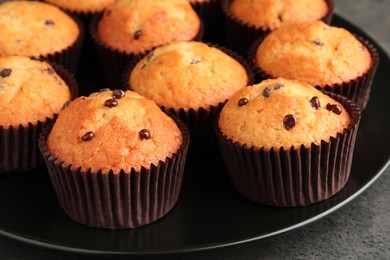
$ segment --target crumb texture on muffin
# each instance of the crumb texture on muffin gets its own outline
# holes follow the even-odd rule
[[[248,74],[242,64],[224,52],[219,49],[200,42],[176,42],[158,48],[139,61],[130,74],[129,83],[132,89],[144,96],[155,101],[160,106],[177,109],[182,108],[186,110],[190,108],[197,109],[201,107],[206,108],[210,106],[216,106],[220,103],[225,101],[236,91],[248,84]]]
[[[260,45],[257,50],[255,60],[257,66],[273,77],[280,77],[307,82],[310,84],[321,86],[347,83],[361,76],[370,69],[372,61],[369,50],[347,30],[327,25],[320,21],[297,24],[285,25],[268,35]]]
[[[233,16],[244,22],[259,28],[274,30],[284,24],[319,20],[325,17],[328,12],[329,8],[325,0],[287,0],[283,1],[267,0],[233,0],[230,6],[230,10]]]
[[[21,55],[37,57],[55,53],[63,50],[74,44],[79,36],[80,32],[77,24],[72,18],[55,6],[43,2],[23,1],[11,1],[0,4],[0,54],[5,55]]]
[[[32,60],[26,57],[18,56],[0,56],[0,126],[7,127],[11,126],[16,127],[20,125],[26,126],[30,123],[34,124],[38,121],[46,122],[46,118],[53,118],[61,109],[64,103],[71,99],[71,93],[66,83],[62,80],[48,63],[41,61]]]
[[[115,0],[81,0],[83,1],[77,0],[44,0],[47,2],[55,5],[66,10],[68,10],[78,12],[96,12],[103,11],[108,5],[112,4]]]
[[[80,97],[71,102],[69,106],[61,112],[48,137],[48,149],[54,156],[75,167],[81,167],[84,171],[90,168],[94,173],[101,169],[104,174],[111,170],[117,174],[121,169],[129,173],[133,167],[138,172],[142,166],[149,170],[151,164],[158,165],[159,161],[164,161],[178,150],[182,142],[182,134],[174,121],[159,109],[155,103],[132,91],[109,90],[95,93],[87,97]]]
[[[222,110],[219,119],[218,125],[222,133],[229,139],[242,145],[246,144],[248,148],[253,147],[257,149],[263,148],[268,151],[272,148],[276,151],[282,147],[286,150],[293,146],[297,150],[302,144],[306,147],[310,147],[312,143],[319,145],[321,140],[329,141],[330,137],[336,137],[338,133],[342,133],[348,127],[351,122],[351,117],[341,104],[308,84],[279,78],[277,79],[266,80],[258,84],[248,87],[243,88],[236,93],[227,103]]]
[[[196,13],[192,8],[188,0],[134,0],[130,1],[126,0],[118,0],[108,7],[105,11],[100,21],[98,22],[97,31],[98,38],[104,43],[114,49],[128,53],[141,53],[163,44],[175,41],[185,41],[194,39],[197,35],[200,29],[200,20]]]

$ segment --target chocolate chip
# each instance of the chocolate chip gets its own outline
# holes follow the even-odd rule
[[[150,139],[151,136],[150,132],[146,129],[142,129],[139,133],[139,135],[141,139],[146,139],[144,140]]]
[[[110,10],[109,8],[106,12],[106,16],[110,16],[112,12],[111,8]]]
[[[319,86],[315,86],[315,89],[322,91],[322,88]]]
[[[285,86],[281,84],[277,84],[274,86],[274,90],[277,90],[284,87]]]
[[[108,88],[103,88],[99,90],[99,92],[103,92],[110,91],[110,89]]]
[[[50,25],[48,26],[54,25],[55,25],[55,24],[54,20],[50,19],[46,19],[48,20],[45,20],[45,25]]]
[[[48,74],[53,75],[55,73],[54,69],[53,69],[49,67],[47,69]]]
[[[200,63],[202,61],[198,58],[193,58],[190,63],[192,65]]]
[[[63,111],[65,109],[70,105],[71,101],[72,100],[69,100],[63,104],[62,109]]]
[[[268,98],[271,94],[271,89],[270,89],[267,87],[263,90],[262,95],[266,98]]]
[[[283,18],[282,15],[278,15],[278,17],[277,17],[280,22],[283,22]]]
[[[241,98],[238,102],[238,106],[240,106],[240,107],[245,105],[250,101],[246,98]]]
[[[115,107],[118,105],[118,101],[115,99],[109,99],[105,101],[105,106],[110,108]]]
[[[337,105],[333,105],[328,103],[326,107],[326,109],[338,115],[340,115],[342,113],[342,109],[341,106]]]
[[[82,141],[89,141],[94,137],[94,133],[90,131],[86,133],[81,137]]]
[[[317,110],[321,108],[320,101],[318,97],[314,96],[310,101],[311,106]]]
[[[297,119],[295,115],[289,114],[284,117],[283,123],[286,130],[290,130],[296,125]]]
[[[136,30],[133,35],[134,39],[137,40],[141,37],[142,33],[142,30]]]
[[[125,92],[124,91],[119,89],[115,89],[113,92],[112,98],[113,97],[115,99],[120,99],[124,97],[125,96]]]
[[[10,75],[12,71],[11,69],[7,68],[3,69],[0,73],[1,78],[2,77],[6,77],[10,76]]]
[[[312,42],[317,45],[320,46],[324,46],[324,42],[322,40],[318,39],[314,39]]]

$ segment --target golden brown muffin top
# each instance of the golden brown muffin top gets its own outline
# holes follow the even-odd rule
[[[349,114],[341,104],[308,84],[279,78],[264,81],[259,84],[243,88],[231,97],[221,112],[218,124],[221,131],[227,138],[242,145],[246,144],[248,148],[253,147],[257,149],[264,147],[265,151],[272,148],[277,151],[282,147],[286,150],[292,146],[297,150],[302,144],[306,147],[310,147],[312,143],[319,145],[321,140],[329,141],[331,137],[336,137],[338,133],[342,133],[345,128],[347,128],[351,121]]]
[[[176,109],[183,108],[187,110],[191,108],[196,109],[201,107],[206,108],[212,106],[216,106],[220,103],[226,101],[235,91],[248,84],[248,76],[246,70],[241,63],[222,51],[216,48],[200,42],[176,42],[159,47],[142,59],[131,72],[129,83],[132,89],[144,96],[155,101],[157,105]]]
[[[279,27],[283,24],[319,20],[325,17],[329,10],[329,8],[325,0],[285,0],[281,1],[271,0],[233,0],[230,6],[230,10],[233,16],[246,23],[253,25],[257,28],[268,29],[273,30]]]
[[[37,57],[41,55],[53,54],[56,52],[61,51],[74,44],[79,36],[80,32],[78,25],[72,18],[55,6],[41,2],[19,1],[11,1],[0,4],[0,54],[5,55],[21,55]]]
[[[28,123],[36,124],[39,121],[45,122],[47,118],[53,118],[54,114],[58,114],[64,104],[71,99],[71,94],[69,88],[63,80],[58,76],[54,70],[47,62],[32,60],[30,58],[18,56],[0,56],[0,125],[7,129],[9,126],[18,127],[19,125],[28,126]]]
[[[152,164],[158,165],[159,161],[164,161],[179,149],[182,142],[182,135],[178,127],[173,120],[160,110],[153,101],[148,100],[133,91],[108,90],[98,93],[94,93],[87,97],[80,97],[71,102],[69,106],[60,112],[47,141],[48,149],[54,156],[75,167],[80,167],[84,170],[91,168],[92,172],[96,172],[100,169],[105,173],[112,169],[115,174],[122,170],[129,173],[133,167],[137,172],[143,167],[149,169]]]
[[[335,84],[347,83],[351,80],[355,79],[368,71],[371,66],[371,55],[365,46],[350,33],[346,29],[329,26],[320,21],[290,25],[285,25],[271,33],[260,45],[257,50],[256,57],[256,64],[263,70],[274,77],[280,77],[299,80],[323,87],[327,84],[331,86]]]
[[[191,4],[192,3],[198,3],[209,2],[213,0],[189,0]],[[217,0],[215,1],[220,1],[218,0]]]
[[[66,10],[78,12],[96,12],[103,11],[108,5],[112,4],[115,0],[81,0],[83,1],[77,0],[44,0],[47,2],[55,5]]]
[[[98,37],[101,41],[114,49],[128,53],[141,53],[163,44],[175,41],[186,41],[194,39],[197,35],[200,29],[200,20],[196,13],[192,8],[188,0],[118,0],[107,8],[102,18],[98,23],[97,32]]]

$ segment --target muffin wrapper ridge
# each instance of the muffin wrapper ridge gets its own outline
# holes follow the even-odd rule
[[[156,165],[152,165],[150,169],[141,168],[139,172],[132,170],[128,172],[120,171],[117,175],[111,171],[104,173],[100,170],[96,172],[86,171],[68,164],[53,156],[48,150],[46,142],[51,127],[45,128],[39,139],[39,147],[45,160],[52,183],[60,205],[67,215],[76,222],[91,227],[111,229],[119,229],[134,228],[151,223],[165,216],[174,206],[178,199],[181,187],[189,140],[189,133],[184,123],[175,120],[183,134],[183,143],[175,154]]]
[[[224,27],[224,20],[221,7],[220,0],[212,0],[208,1],[198,2],[191,3],[192,7],[197,13],[199,17],[203,20],[204,24],[204,35],[203,40],[207,42],[220,43],[220,44],[224,42],[223,34],[222,31]]]
[[[185,122],[189,129],[191,137],[190,151],[200,152],[204,153],[211,154],[218,150],[217,142],[215,137],[214,122],[226,102],[222,102],[215,106],[202,107],[198,109],[190,109],[186,110],[182,108],[179,109],[169,108],[162,106],[161,108],[165,113],[178,116],[181,120]],[[211,43],[207,43],[209,46],[217,48],[237,60],[246,69],[248,76],[248,85],[253,84],[255,77],[251,67],[245,59],[238,54],[224,47]],[[121,85],[126,87],[126,89],[133,89],[129,85],[129,80],[131,72],[136,65],[145,55],[142,55],[132,59],[127,65],[122,76]]]
[[[102,14],[100,14],[93,17],[90,23],[89,29],[90,35],[95,46],[97,57],[101,72],[104,77],[111,88],[125,88],[121,84],[121,78],[123,71],[130,60],[139,56],[143,56],[154,48],[141,53],[128,53],[114,49],[104,43],[98,38],[97,33],[97,26]],[[202,22],[197,36],[193,39],[196,41],[200,41],[203,37],[204,27]]]
[[[254,41],[264,34],[268,34],[271,30],[264,28],[257,28],[254,26],[244,22],[233,16],[230,11],[230,7],[232,0],[221,0],[223,14],[225,18],[226,26],[226,34],[227,46],[243,55],[247,54],[248,49]],[[329,8],[328,12],[325,17],[321,19],[324,23],[330,24],[333,18],[334,2],[333,0],[326,0]]]
[[[362,110],[364,110],[369,100],[372,85],[379,62],[379,56],[378,52],[374,46],[367,40],[360,36],[354,36],[367,48],[370,53],[372,58],[372,62],[371,66],[367,72],[361,76],[353,80],[341,84],[327,85],[323,87],[319,86],[314,86],[318,89],[325,92],[339,94],[346,97],[355,103]],[[257,49],[266,36],[261,36],[257,41],[253,43],[248,52],[248,57],[252,64],[252,69],[256,75],[255,77],[257,82],[267,79],[274,78],[274,77],[266,72],[256,65],[255,61],[255,57]]]
[[[282,147],[279,151],[249,148],[244,145],[233,143],[231,139],[227,139],[217,128],[217,136],[225,166],[236,189],[243,195],[249,199],[259,203],[272,206],[287,207],[304,206],[325,200],[339,192],[347,183],[350,173],[356,136],[361,113],[358,107],[344,97],[330,93],[329,95],[342,104],[352,117],[352,124],[335,138],[331,137],[329,142],[321,141],[320,145],[312,144],[310,148],[302,146],[297,149],[292,148],[285,151]]]
[[[43,165],[43,160],[38,148],[38,138],[44,127],[54,121],[56,117],[54,114],[52,118],[48,118],[44,121],[39,121],[34,124],[30,123],[25,127],[21,125],[17,127],[11,126],[7,128],[0,127],[0,173],[19,172],[23,172],[37,168]],[[66,82],[70,89],[72,94],[72,98],[76,98],[78,94],[78,87],[75,79],[72,74],[71,74],[61,67],[54,64],[51,64],[54,69],[61,78]]]
[[[80,32],[79,36],[73,44],[67,48],[61,51],[56,52],[52,54],[42,55],[38,59],[50,61],[60,65],[71,72],[71,73],[76,74],[78,69],[79,59],[80,56],[85,34],[85,29],[80,19],[74,16],[70,15],[72,19],[76,22],[79,28]]]

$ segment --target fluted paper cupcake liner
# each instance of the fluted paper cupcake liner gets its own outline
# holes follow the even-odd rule
[[[197,13],[199,17],[203,20],[204,24],[204,35],[203,40],[207,42],[211,42],[219,44],[224,44],[225,41],[224,36],[224,19],[222,14],[222,10],[220,0],[212,0],[208,1],[192,2],[191,4],[193,8]]]
[[[191,140],[190,150],[198,152],[199,151],[213,153],[218,149],[215,137],[215,133],[213,124],[220,111],[225,103],[225,101],[215,105],[207,107],[202,107],[198,109],[188,109],[188,110],[181,108],[178,109],[161,106],[161,109],[166,113],[176,115],[187,124],[191,135]],[[248,86],[254,83],[254,74],[250,65],[245,59],[238,54],[222,46],[210,43],[206,43],[208,45],[219,49],[239,62],[244,67],[247,72],[248,78]],[[122,74],[122,83],[121,85],[126,87],[126,89],[132,89],[129,84],[129,80],[131,72],[136,65],[145,55],[131,59]]]
[[[176,121],[183,135],[183,142],[175,154],[156,165],[151,165],[150,170],[142,167],[140,171],[132,170],[128,172],[121,171],[117,174],[112,171],[104,173],[100,170],[96,172],[75,167],[54,157],[48,149],[46,143],[51,127],[45,128],[39,138],[39,147],[45,160],[52,183],[60,205],[64,211],[70,218],[79,223],[91,227],[113,229],[135,228],[158,220],[168,213],[177,202],[180,192],[189,141],[188,131],[184,123]]]
[[[44,127],[55,119],[56,115],[51,118],[48,118],[44,121],[38,121],[35,123],[29,123],[28,126],[19,125],[18,127],[9,126],[7,129],[0,125],[0,173],[19,172],[23,172],[37,168],[43,165],[43,160],[38,148],[38,141],[39,135]],[[75,79],[72,74],[71,74],[61,67],[54,64],[51,64],[58,75],[66,82],[70,89],[72,94],[72,98],[76,98],[78,94],[78,87]]]
[[[268,34],[271,30],[266,28],[257,28],[254,26],[242,21],[234,16],[230,11],[230,7],[232,0],[222,0],[222,9],[226,24],[226,34],[227,46],[232,49],[238,52],[242,55],[246,55],[249,48],[254,41],[264,34]],[[328,8],[328,12],[325,17],[321,19],[324,23],[330,24],[333,16],[334,4],[333,0],[327,0]]]
[[[355,103],[362,110],[364,110],[368,103],[371,91],[373,80],[375,76],[376,71],[379,64],[379,56],[378,52],[374,46],[367,40],[360,36],[355,35],[356,38],[367,48],[370,53],[372,60],[371,66],[368,71],[359,77],[350,81],[339,84],[320,86],[315,86],[317,89],[331,93],[339,94],[346,97]],[[252,70],[254,71],[256,80],[259,82],[266,79],[275,78],[275,77],[269,74],[256,65],[255,58],[256,52],[258,47],[265,38],[267,36],[263,36],[253,43],[248,52],[249,59],[252,63]]]
[[[361,113],[359,108],[350,101],[344,97],[330,93],[329,95],[342,104],[352,117],[352,124],[336,137],[331,137],[329,141],[321,141],[320,145],[312,144],[309,148],[302,146],[298,149],[293,148],[274,150],[256,149],[235,143],[228,139],[217,128],[217,135],[223,160],[232,182],[237,190],[243,195],[249,199],[262,204],[283,207],[304,206],[325,200],[339,192],[347,183],[350,173],[357,131]]]
[[[81,53],[81,49],[84,41],[85,29],[81,21],[77,17],[71,16],[72,18],[77,24],[79,28],[79,35],[75,42],[72,45],[65,49],[54,53],[40,56],[39,59],[48,61],[53,62],[63,67],[71,72],[76,75],[79,63],[79,58]]]
[[[89,29],[90,34],[94,44],[101,72],[111,88],[117,88],[124,89],[124,86],[121,85],[121,78],[123,71],[130,60],[139,56],[143,56],[154,48],[145,51],[140,53],[127,53],[124,51],[120,51],[113,48],[101,41],[97,35],[97,26],[99,21],[102,15],[100,14],[93,17],[90,24]],[[193,40],[201,40],[203,36],[203,23],[201,23],[200,29],[197,35]],[[154,47],[157,48],[158,46]]]

